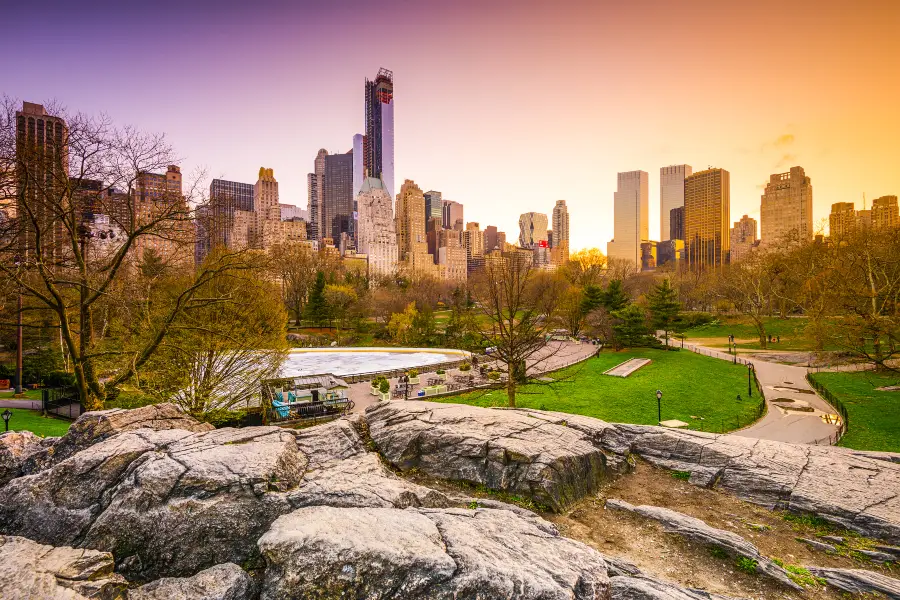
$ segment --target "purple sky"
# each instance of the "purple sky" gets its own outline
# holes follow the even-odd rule
[[[709,0],[686,2],[453,1],[323,1],[311,3],[154,2],[150,3],[42,2],[37,9],[21,2],[4,10],[2,93],[34,102],[56,99],[72,111],[105,112],[118,123],[166,133],[183,158],[183,170],[205,167],[210,175],[254,183],[259,166],[274,168],[284,202],[306,206],[306,178],[318,148],[346,152],[363,125],[363,82],[383,66],[395,72],[396,187],[407,178],[465,204],[466,219],[499,226],[515,238],[518,214],[528,211],[550,212],[556,199],[567,199],[572,215],[572,247],[604,246],[612,234],[612,201],[617,171],[642,169],[651,173],[650,237],[658,236],[658,168],[677,163],[727,168],[732,174],[732,217],[758,216],[760,189],[770,174],[800,164],[813,179],[816,221],[826,217],[831,203],[900,193],[900,113],[896,105],[900,92],[900,4],[894,0],[847,2],[762,0],[742,9]]]

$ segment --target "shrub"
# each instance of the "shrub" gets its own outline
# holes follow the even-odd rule
[[[415,378],[419,376],[419,373],[418,369],[413,368],[408,370],[407,375],[411,378]]]
[[[751,574],[755,573],[757,569],[758,563],[756,560],[746,557],[739,557],[736,561],[737,568],[746,573]]]
[[[379,387],[379,391],[383,394],[387,394],[390,390],[390,385],[386,379],[384,379],[380,382]]]
[[[685,481],[689,480],[691,476],[691,473],[687,471],[673,471],[672,476],[677,479]]]
[[[463,372],[467,372],[467,371],[471,370],[471,364],[467,362],[463,362],[459,367],[459,370]]]
[[[490,380],[495,381],[499,380],[501,375],[499,371],[490,371],[487,375],[487,376]]]
[[[443,375],[447,372],[443,369],[438,369],[436,372],[437,375]]]

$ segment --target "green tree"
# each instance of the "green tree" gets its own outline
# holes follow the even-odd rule
[[[402,344],[409,344],[411,338],[413,327],[413,323],[418,314],[414,302],[410,302],[402,313],[394,313],[391,317],[387,327],[392,339],[396,342]]]
[[[331,284],[325,286],[324,293],[324,298],[329,310],[330,316],[337,319],[337,332],[338,342],[340,345],[340,338],[341,330],[345,328],[347,319],[350,309],[358,300],[358,294],[352,285],[337,285]]]
[[[310,292],[305,311],[305,315],[306,319],[316,326],[324,326],[329,318],[329,309],[325,295],[326,282],[324,272],[318,271],[314,282]]]
[[[417,313],[412,321],[412,338],[416,345],[427,346],[433,345],[435,334],[436,336],[436,323],[433,310],[427,303]]]
[[[664,330],[665,334],[665,343],[668,348],[669,332],[673,329],[681,307],[677,297],[676,289],[672,288],[668,278],[664,278],[658,285],[654,286],[648,297],[648,305],[651,317],[651,322],[654,328]]]
[[[611,313],[618,311],[624,308],[630,303],[630,299],[624,290],[622,280],[614,279],[609,284],[603,295],[603,305],[606,310]]]
[[[637,347],[658,345],[658,341],[652,334],[645,310],[637,304],[628,304],[627,306],[612,313],[617,322],[612,326],[618,347]]]
[[[605,306],[605,293],[602,287],[594,284],[590,284],[584,287],[582,301],[582,312],[586,315],[598,308]]]

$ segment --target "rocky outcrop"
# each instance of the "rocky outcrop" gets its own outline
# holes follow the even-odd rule
[[[670,583],[647,577],[615,576],[610,579],[610,600],[740,600],[734,598],[688,588],[684,588]]]
[[[595,493],[609,470],[604,452],[577,429],[560,426],[522,412],[486,409],[459,405],[412,401],[400,403],[383,403],[370,407],[365,414],[369,435],[386,460],[401,470],[417,469],[434,477],[480,485],[529,498],[536,503],[557,511],[586,496]]]
[[[30,600],[39,598],[43,600],[79,600],[92,599],[113,600],[125,598],[127,583],[123,577],[113,573],[113,557],[110,553],[67,547],[53,547],[36,543],[21,537],[0,535],[0,596],[6,600]]]
[[[871,537],[900,541],[900,464],[840,448],[802,445],[699,432],[679,431],[647,426],[616,425],[613,431],[607,430],[599,442],[607,451],[624,454],[633,453],[658,466],[691,473],[690,483],[721,489],[742,499],[774,509],[815,514],[831,522]]]
[[[232,563],[226,563],[206,569],[191,577],[181,578],[162,578],[131,591],[128,596],[128,600],[250,600],[254,593],[254,585],[249,575],[238,566]]]
[[[846,569],[811,567],[807,567],[808,571],[814,576],[823,578],[830,585],[844,592],[855,594],[869,594],[875,592],[879,593],[893,600],[900,600],[900,581],[873,571],[857,569]]]
[[[14,478],[22,475],[24,463],[34,455],[53,445],[60,438],[42,438],[29,431],[7,432],[0,434],[0,486]]]
[[[608,591],[606,564],[599,553],[585,545],[560,536],[554,527],[544,521],[542,527],[510,511],[491,509],[341,509],[321,506],[300,509],[278,519],[258,543],[267,564],[262,599],[346,597],[424,599],[479,598],[562,599],[605,599]]]
[[[731,558],[746,558],[753,562],[756,571],[774,579],[785,586],[799,590],[803,589],[791,580],[787,571],[762,555],[756,546],[735,533],[712,527],[701,520],[670,509],[653,506],[634,506],[624,501],[616,499],[607,499],[605,508],[630,512],[657,521],[662,525],[665,532],[675,534],[686,539],[706,546],[720,549]]]
[[[285,492],[297,486],[307,465],[304,455],[298,452],[294,434],[274,426],[240,429],[227,429],[198,433],[177,429],[155,430],[142,429],[120,433],[92,445],[38,474],[20,477],[0,489],[0,531],[28,537],[44,543],[83,546],[114,552],[119,569],[131,578],[145,580],[160,576],[183,576],[223,562],[243,562],[256,554],[255,542],[277,516],[291,510]]]

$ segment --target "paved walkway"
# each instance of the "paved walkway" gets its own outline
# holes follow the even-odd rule
[[[767,414],[759,421],[748,427],[732,433],[745,437],[795,443],[827,445],[831,443],[837,432],[837,426],[825,422],[821,417],[825,414],[836,414],[836,410],[815,393],[805,378],[807,371],[806,367],[793,366],[753,359],[738,357],[740,362],[750,362],[754,365],[760,385],[764,388],[767,404]],[[713,349],[686,343],[683,348],[709,356],[726,360],[733,360],[732,355]],[[814,412],[800,412],[783,408],[773,401],[780,398],[788,399],[794,401],[781,403],[788,406],[807,406],[812,408]]]
[[[529,361],[529,371],[531,375],[536,375],[557,370],[574,363],[579,362],[596,354],[597,347],[590,344],[580,344],[573,342],[553,341],[544,350],[533,359]],[[369,406],[378,402],[378,398],[372,395],[370,381],[350,384],[347,395],[354,403],[353,413],[361,413]],[[424,384],[416,385],[410,395],[411,400],[419,388],[423,387],[428,374],[423,373],[421,378]],[[456,369],[452,369],[447,372],[449,378],[462,373]],[[389,382],[392,390],[397,383],[397,379],[391,379]]]

